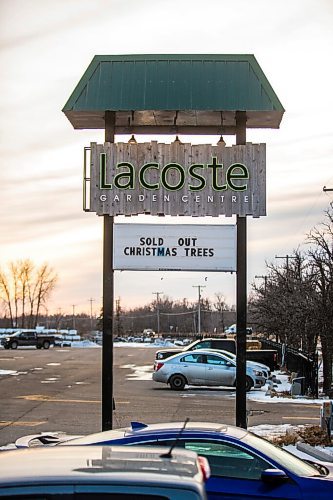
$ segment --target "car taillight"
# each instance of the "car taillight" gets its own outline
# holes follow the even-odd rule
[[[155,371],[158,371],[164,364],[165,363],[157,362],[154,367]]]
[[[198,461],[201,472],[202,472],[204,481],[207,481],[209,478],[211,474],[210,466],[208,461],[205,457],[201,456],[198,456]]]

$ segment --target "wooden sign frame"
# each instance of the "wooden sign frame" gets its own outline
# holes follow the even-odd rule
[[[154,142],[134,144],[122,143],[109,143],[101,144],[91,143],[90,152],[90,205],[87,211],[95,212],[99,215],[136,215],[141,214],[203,217],[224,215],[228,217],[234,215],[259,217],[266,215],[266,144],[248,144],[228,147],[221,146],[181,144],[177,143],[166,144]]]

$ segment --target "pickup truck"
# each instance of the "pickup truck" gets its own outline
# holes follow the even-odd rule
[[[5,349],[17,349],[17,347],[30,346],[34,346],[38,349],[44,348],[45,349],[49,349],[50,345],[54,344],[55,340],[54,336],[50,335],[46,335],[40,334],[33,330],[29,331],[19,331],[7,336],[2,339],[2,344]]]
[[[171,356],[182,352],[191,351],[197,349],[209,349],[229,351],[236,354],[236,342],[234,339],[216,338],[205,338],[200,340],[197,340],[182,349],[175,348],[159,350],[156,352],[155,359],[160,360],[165,359]],[[277,351],[272,349],[267,350],[257,349],[248,349],[246,352],[246,360],[253,361],[266,365],[273,371],[278,368],[278,362]]]

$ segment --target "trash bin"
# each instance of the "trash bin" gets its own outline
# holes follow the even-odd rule
[[[305,377],[297,377],[292,380],[291,389],[291,395],[294,396],[304,395],[304,389]]]
[[[324,401],[321,408],[320,415],[320,425],[323,430],[327,430],[329,437],[331,434],[331,430],[333,430],[333,401]]]

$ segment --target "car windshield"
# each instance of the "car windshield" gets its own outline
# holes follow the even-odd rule
[[[196,341],[193,342],[189,344],[185,347],[184,346],[183,351],[190,351],[196,349],[202,349],[202,342],[198,343],[197,339]],[[209,347],[208,345],[205,347]]]
[[[223,354],[229,358],[233,360],[236,360],[236,355],[227,351],[223,351]]]
[[[318,469],[288,452],[264,439],[258,437],[248,432],[242,440],[242,441],[250,446],[255,450],[259,451],[296,475],[309,477],[318,475]]]

